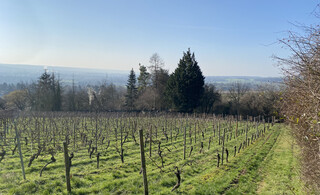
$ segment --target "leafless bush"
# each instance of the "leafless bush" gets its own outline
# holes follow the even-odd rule
[[[282,113],[286,120],[295,126],[294,131],[303,149],[303,157],[304,161],[303,172],[304,172],[308,183],[314,186],[316,190],[320,191],[320,123],[319,119],[320,113],[320,25],[315,26],[301,27],[304,33],[302,35],[297,33],[289,32],[289,37],[279,41],[291,51],[292,55],[288,58],[274,57],[278,60],[284,75],[284,82],[286,86],[281,98],[282,108],[281,106]]]

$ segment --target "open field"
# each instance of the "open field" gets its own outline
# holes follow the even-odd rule
[[[3,132],[1,142],[2,148],[6,153],[0,164],[0,194],[67,194],[65,174],[65,166],[63,150],[63,141],[68,142],[69,156],[72,151],[74,155],[71,165],[71,182],[72,194],[144,194],[143,177],[140,173],[141,168],[139,130],[143,130],[145,144],[144,147],[146,160],[148,185],[150,194],[275,194],[303,194],[303,186],[300,180],[299,163],[297,157],[299,150],[285,125],[266,123],[262,120],[236,121],[233,117],[224,118],[213,116],[170,116],[166,115],[152,116],[143,116],[106,114],[88,115],[71,113],[67,114],[58,114],[48,113],[40,115],[36,114],[21,116],[16,119],[7,119],[2,121],[1,131]],[[15,132],[15,124],[20,138],[26,177],[25,181],[22,176],[19,153],[16,147]],[[51,161],[52,154],[56,161],[47,165],[40,178],[40,172],[45,164]],[[178,180],[176,174],[181,177],[180,186],[171,193]],[[97,158],[99,152],[99,167],[97,167]],[[27,165],[34,158],[30,166]]]

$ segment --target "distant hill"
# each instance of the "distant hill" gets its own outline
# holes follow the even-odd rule
[[[279,77],[267,77],[249,76],[207,76],[205,80],[206,80],[206,83],[223,83],[238,82],[236,81],[243,82],[253,83],[264,82],[281,82],[283,78]]]
[[[58,75],[64,84],[68,84],[72,83],[73,78],[75,83],[80,85],[95,84],[100,83],[104,81],[111,83],[111,82],[116,85],[126,85],[127,77],[130,71],[107,70],[103,70],[84,68],[72,68],[68,67],[48,66],[23,65],[4,64],[0,64],[0,83],[5,83],[3,82],[15,84],[19,82],[30,82],[38,80],[38,79],[44,71],[44,67],[50,72],[54,72],[58,78]]]
[[[219,90],[225,91],[229,89],[231,84],[235,82],[241,82],[245,83],[252,89],[256,89],[259,84],[264,84],[266,83],[271,84],[278,85],[282,82],[282,78],[280,77],[268,77],[248,76],[208,76],[205,78],[205,82],[208,83],[214,84]]]
[[[0,83],[15,84],[19,82],[27,82],[29,83],[37,80],[44,71],[44,68],[47,68],[49,72],[54,72],[58,76],[59,76],[63,84],[71,84],[74,78],[75,83],[81,85],[94,84],[98,84],[102,82],[112,83],[116,85],[124,86],[127,82],[129,71],[109,70],[96,69],[82,68],[60,67],[56,66],[47,66],[25,65],[4,64],[0,64]],[[251,86],[262,83],[279,83],[282,79],[279,77],[267,77],[245,76],[206,76],[205,82],[215,84],[219,89],[226,90],[231,83],[237,81],[244,82]]]

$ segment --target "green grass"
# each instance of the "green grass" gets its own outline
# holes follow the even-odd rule
[[[200,121],[206,137],[202,138],[201,134],[197,134],[197,143],[194,143],[194,134],[192,134],[192,145],[194,149],[191,156],[183,161],[183,133],[178,134],[177,139],[166,141],[159,127],[158,138],[161,142],[165,162],[162,171],[156,167],[162,165],[157,152],[157,145],[153,143],[151,159],[149,156],[149,145],[145,148],[149,189],[150,194],[284,194],[303,194],[303,185],[299,178],[300,174],[298,157],[299,152],[286,126],[277,124],[239,153],[234,157],[233,146],[238,146],[246,138],[244,133],[234,139],[234,128],[232,139],[224,143],[229,150],[229,162],[217,168],[217,151],[221,154],[221,146],[216,135],[213,139],[209,151],[208,144],[209,136],[213,136],[212,125],[207,121]],[[100,159],[100,169],[96,168],[96,153],[90,160],[87,148],[80,145],[74,150],[75,156],[72,162],[71,173],[72,194],[143,194],[143,182],[142,177],[139,173],[140,169],[140,156],[139,147],[129,136],[129,142],[125,143],[125,162],[121,163],[120,158],[115,149],[115,143],[111,142],[110,147],[105,151],[106,143],[99,145]],[[63,152],[57,150],[55,157],[57,161],[47,166],[42,177],[38,176],[41,169],[52,157],[46,152],[33,162],[32,167],[27,167],[31,154],[30,145],[22,147],[25,161],[27,181],[22,178],[18,153],[11,155],[10,149],[8,154],[0,164],[0,194],[67,194],[66,187]],[[175,166],[179,167],[182,171],[181,175],[182,181],[180,188],[173,192],[170,191],[177,181],[174,171]],[[191,148],[189,135],[187,137],[187,157]],[[253,124],[248,134],[249,138],[256,130]],[[204,142],[204,152],[199,154],[201,141]],[[247,123],[241,123],[238,129],[243,129]],[[227,127],[227,123],[221,125],[222,129]],[[71,143],[69,150],[73,151]],[[61,145],[61,140],[57,143]],[[259,129],[263,128],[260,124]],[[168,148],[171,152],[164,148]]]
[[[258,192],[262,194],[304,194],[304,187],[300,177],[300,166],[299,155],[300,151],[298,147],[290,133],[288,128],[282,128],[282,132],[279,137],[275,145],[273,150],[271,150],[262,165],[263,169],[259,170],[261,175],[262,173],[263,179],[259,186]]]
[[[238,158],[234,158],[231,162],[217,170],[210,171],[205,175],[198,176],[194,181],[190,182],[189,187],[185,186],[186,189],[193,189],[192,194],[305,194],[303,188],[303,183],[300,179],[300,167],[298,158],[299,152],[298,148],[289,132],[288,128],[285,126],[277,126],[281,127],[275,131],[266,134],[262,140],[249,148],[238,156]],[[191,185],[200,187],[191,187]]]

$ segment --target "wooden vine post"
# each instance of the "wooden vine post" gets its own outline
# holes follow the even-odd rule
[[[7,130],[7,119],[4,119],[3,126],[4,124],[4,128],[2,129],[4,129],[3,134],[4,145],[7,145],[6,140],[7,132],[6,134]]]
[[[219,142],[218,141],[219,145],[221,144],[220,141],[221,143],[220,139],[221,141],[220,128],[220,121],[218,121],[218,132],[219,136],[218,134]]]
[[[149,155],[151,158],[152,154],[152,124],[150,127],[149,140]]]
[[[96,145],[95,149],[97,153],[98,149],[98,117],[96,113],[96,115],[95,118],[96,116],[95,121],[95,133]]]
[[[195,135],[195,144],[196,142],[196,124],[195,122],[195,127],[194,132],[195,130],[194,134],[195,132],[194,137]]]
[[[271,125],[273,128],[275,120],[275,116],[272,116],[272,125]]]
[[[248,118],[247,121],[245,133],[246,139],[245,137],[246,141],[245,140],[246,144],[247,146],[248,144],[248,138],[247,134],[249,129],[248,122]]]
[[[219,167],[220,158],[220,154],[218,152],[217,154],[217,167]]]
[[[67,144],[64,140],[63,144],[64,150],[64,158],[65,162],[66,174],[67,190],[70,194],[71,190],[70,177],[70,162],[68,153],[68,149]]]
[[[148,188],[147,175],[146,168],[145,157],[144,146],[143,135],[143,131],[141,128],[139,131],[140,141],[140,145],[141,161],[141,165],[143,176],[144,190],[144,194],[147,195],[148,195]]]
[[[76,151],[76,130],[75,121],[73,121],[73,134],[74,138],[73,145],[74,151]]]
[[[14,122],[16,136],[17,142],[19,153],[19,154],[21,165],[22,172],[24,180],[26,180],[25,172],[24,168],[24,164],[23,159],[21,148],[20,137],[18,133],[16,122]]]
[[[258,126],[258,122],[256,122],[256,134],[258,138],[259,136],[259,131]]]
[[[227,148],[225,149],[226,151],[226,162],[228,163],[229,152]]]
[[[237,115],[236,126],[235,137],[238,137],[238,117]]]
[[[99,164],[100,156],[100,152],[98,152],[96,156],[97,158],[97,169],[99,169]]]
[[[225,133],[226,129],[224,129],[222,141],[222,150],[221,161],[221,165],[223,165],[224,151],[225,137]]]
[[[184,161],[186,157],[186,126],[184,129],[184,143],[183,156]]]

